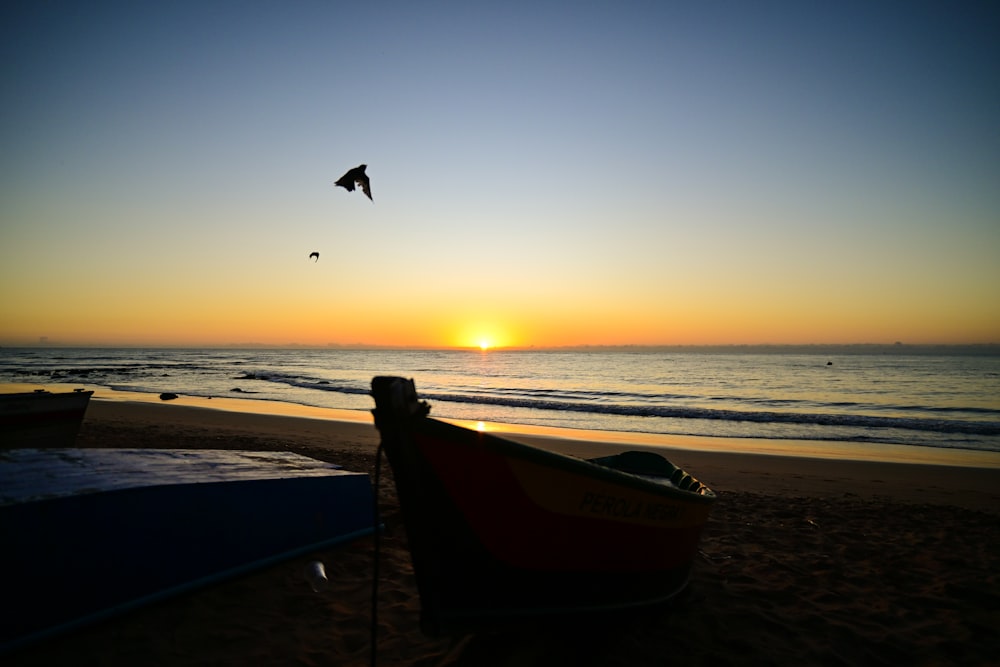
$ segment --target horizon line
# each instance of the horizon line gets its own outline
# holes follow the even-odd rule
[[[352,344],[332,343],[321,344],[248,342],[235,343],[82,343],[45,341],[30,343],[0,344],[0,348],[41,349],[65,349],[69,348],[120,349],[304,349],[412,351],[465,351],[481,353],[501,352],[592,351],[652,351],[761,350],[816,350],[875,349],[898,350],[961,349],[982,351],[988,349],[1000,352],[1000,342],[970,343],[905,343],[901,341],[890,343],[857,342],[851,343],[706,343],[616,344],[524,345],[500,346],[484,348],[477,346],[392,345],[357,343]]]

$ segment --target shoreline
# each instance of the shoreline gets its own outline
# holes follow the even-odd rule
[[[882,462],[1000,469],[1000,453],[980,450],[841,441],[753,438],[590,430],[441,418],[441,420],[475,430],[491,433],[543,448],[579,456],[598,456],[612,448],[619,449],[624,446],[661,452],[675,450],[830,460]],[[243,415],[363,424],[374,428],[370,411],[325,408],[256,398],[208,397],[181,395],[172,401],[162,401],[157,394],[115,390],[100,386],[84,386],[94,392],[90,406],[105,403],[168,406]],[[0,392],[29,392],[38,389],[53,391],[71,391],[81,385],[56,383],[42,385],[23,383],[0,383]]]
[[[794,497],[842,497],[849,494],[865,498],[886,497],[902,502],[944,504],[1000,513],[1000,454],[984,457],[989,465],[959,465],[900,459],[893,460],[837,458],[728,450],[702,438],[683,439],[675,443],[621,442],[502,431],[498,435],[522,443],[581,458],[591,458],[630,449],[646,449],[661,454],[716,491],[734,490]],[[155,432],[158,447],[169,448],[174,441],[188,447],[211,449],[215,441],[242,442],[253,449],[285,449],[323,458],[360,472],[371,472],[379,436],[371,418],[347,420],[219,409],[222,399],[200,399],[194,404],[161,401],[92,400],[80,430],[84,446],[101,446],[101,432],[114,429],[119,440],[131,432],[138,448]]]

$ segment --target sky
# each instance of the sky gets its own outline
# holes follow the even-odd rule
[[[906,343],[1000,343],[1000,9],[990,2],[503,2],[33,2],[6,2],[0,12],[0,344],[169,345],[283,344],[460,347],[492,346]],[[367,163],[374,201],[332,185],[345,171]]]

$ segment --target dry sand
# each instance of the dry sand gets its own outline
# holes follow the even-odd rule
[[[663,452],[719,493],[688,591],[673,608],[613,625],[435,639],[424,637],[418,627],[419,603],[392,484],[383,487],[379,496],[386,525],[380,575],[378,665],[746,665],[997,665],[1000,642],[1000,457],[986,458],[982,467],[834,460],[677,449]],[[344,547],[316,553],[57,637],[1,658],[6,665],[368,665],[372,539],[366,538]],[[361,471],[373,471],[377,433],[371,424],[211,410],[180,405],[93,400],[77,440],[79,447],[203,448],[293,451]],[[576,455],[592,455],[621,445],[511,435]],[[307,563],[322,559],[332,584],[329,591],[314,593],[303,576]]]

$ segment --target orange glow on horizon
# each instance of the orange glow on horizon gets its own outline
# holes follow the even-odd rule
[[[450,327],[451,334],[442,336],[439,340],[444,346],[462,349],[474,349],[483,352],[503,348],[515,347],[524,343],[512,332],[518,328],[516,324],[512,325],[505,316],[502,323],[500,317],[495,317],[488,320],[484,318],[465,321],[453,321]]]
[[[523,296],[510,300],[469,297],[457,305],[452,299],[398,299],[392,294],[375,297],[366,293],[297,290],[288,279],[279,290],[269,281],[242,295],[237,284],[216,284],[211,291],[193,286],[181,291],[182,276],[170,284],[92,280],[96,287],[67,301],[64,285],[39,281],[46,288],[30,293],[12,289],[13,281],[0,291],[5,316],[0,323],[0,345],[67,345],[226,346],[230,345],[435,348],[468,350],[483,353],[512,349],[588,346],[864,344],[981,344],[998,342],[1000,310],[969,306],[957,297],[930,305],[917,299],[898,299],[890,305],[842,296],[751,299],[744,294],[712,293],[699,299],[682,295],[656,302],[664,305],[651,307],[645,295],[602,300]]]

